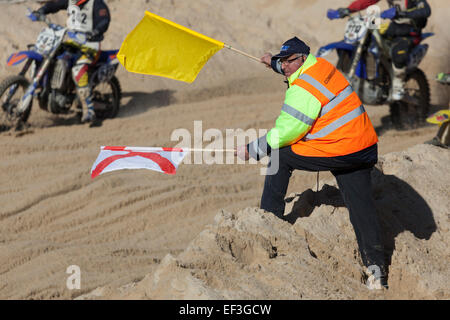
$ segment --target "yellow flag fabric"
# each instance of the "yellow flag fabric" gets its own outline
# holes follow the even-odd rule
[[[155,75],[165,77],[190,83],[193,82],[204,65],[214,54],[224,47],[224,43],[213,39],[196,32],[163,18],[150,12],[146,11],[144,17],[140,22],[127,36],[122,44],[117,58],[127,71],[143,74]]]

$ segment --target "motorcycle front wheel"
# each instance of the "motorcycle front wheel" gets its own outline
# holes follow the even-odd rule
[[[403,101],[399,102],[392,102],[390,105],[390,111],[392,123],[396,129],[412,129],[417,128],[425,124],[425,120],[428,115],[430,107],[430,88],[426,76],[423,71],[418,68],[407,74],[405,85],[405,93],[419,101],[419,104],[408,103]]]
[[[16,110],[30,83],[25,77],[19,75],[7,77],[0,85],[0,102],[1,106],[0,113],[0,132],[9,130],[13,128],[17,129],[23,123],[27,121],[31,111],[32,101],[24,112],[20,113]]]

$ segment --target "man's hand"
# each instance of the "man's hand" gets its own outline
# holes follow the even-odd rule
[[[350,15],[350,10],[347,8],[338,8],[337,10],[339,14],[339,17],[342,18],[346,17],[346,16]]]
[[[261,63],[265,64],[267,68],[271,68],[271,62],[272,54],[270,53],[265,53],[260,59]]]
[[[238,146],[235,151],[234,155],[245,161],[249,160],[250,157],[248,152],[247,150],[247,146],[245,145],[241,145],[243,146]]]
[[[44,14],[39,10],[37,10],[32,12],[32,16],[33,14],[37,20],[38,21],[45,21],[45,14]]]
[[[92,32],[86,32],[86,38],[89,42],[91,40],[99,34],[99,31],[97,29],[93,29]]]

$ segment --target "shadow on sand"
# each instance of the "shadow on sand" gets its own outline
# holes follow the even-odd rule
[[[372,172],[372,178],[373,192],[377,213],[379,217],[382,230],[382,234],[385,250],[386,265],[390,266],[393,253],[395,249],[395,238],[401,233],[405,231],[410,231],[416,238],[428,240],[437,229],[432,210],[424,199],[409,184],[393,175],[386,175],[376,168]],[[292,211],[284,216],[285,220],[292,224],[303,217],[307,217],[311,215],[315,208],[323,204],[338,207],[345,207],[339,189],[333,186],[324,185],[320,191],[314,191],[310,189],[295,197],[296,201],[293,205]],[[287,198],[286,201],[290,202],[295,198]]]
[[[119,113],[117,117],[122,118],[128,117],[140,114],[145,112],[150,109],[163,107],[172,104],[176,101],[174,97],[175,90],[159,90],[152,92],[125,92],[122,94],[122,98],[126,98],[131,97],[127,103],[121,106]]]
[[[418,128],[433,126],[433,125],[426,122],[420,124],[415,126],[414,128],[412,127],[404,127],[400,128],[395,126],[392,122],[390,114],[386,115],[381,118],[381,125],[377,126],[374,128],[378,136],[382,136],[386,131],[390,130],[405,131]],[[427,117],[442,109],[447,109],[447,107],[439,105],[430,105],[430,109],[428,113]]]

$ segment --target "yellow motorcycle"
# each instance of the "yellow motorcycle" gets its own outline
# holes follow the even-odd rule
[[[438,133],[436,135],[432,140],[425,142],[427,143],[446,148],[449,148],[450,144],[450,110],[441,110],[428,117],[426,120],[428,123],[435,124],[439,125]],[[437,75],[436,80],[440,83],[446,85],[450,85],[450,73],[441,73]]]

